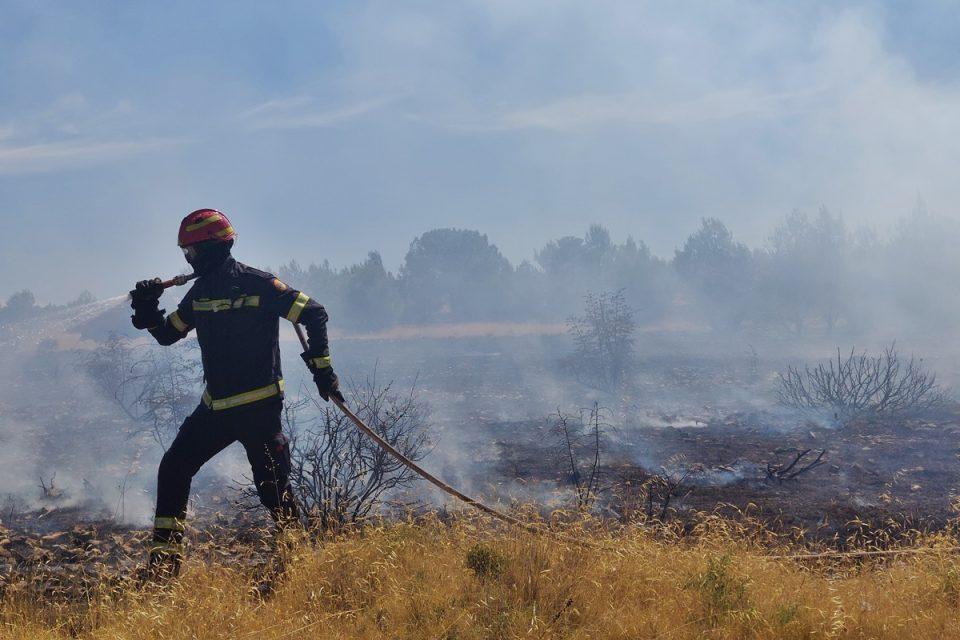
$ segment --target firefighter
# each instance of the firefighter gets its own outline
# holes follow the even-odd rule
[[[156,510],[149,566],[176,574],[179,569],[187,505],[192,478],[204,463],[233,442],[239,441],[245,449],[260,500],[279,525],[298,521],[299,515],[289,485],[290,457],[289,444],[280,427],[284,388],[278,339],[279,318],[305,326],[309,339],[309,348],[302,355],[325,401],[332,395],[342,400],[336,376],[331,366],[326,325],[328,317],[322,305],[272,275],[237,262],[230,253],[237,234],[226,215],[214,209],[201,209],[186,215],[180,226],[178,243],[198,278],[172,314],[158,308],[163,289],[160,278],[138,282],[132,294],[133,326],[149,332],[161,346],[173,345],[195,329],[200,348],[206,388],[195,411],[186,419],[159,464]]]

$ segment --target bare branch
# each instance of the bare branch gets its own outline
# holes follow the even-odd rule
[[[792,460],[788,463],[782,462],[779,458],[780,451],[774,452],[778,455],[776,461],[768,462],[766,466],[767,479],[781,484],[785,481],[795,479],[799,476],[812,470],[824,463],[823,458],[825,453],[825,449],[820,451],[815,458],[811,460],[806,457],[811,453],[812,449],[806,449],[801,451],[796,451]]]
[[[562,474],[573,487],[577,501],[577,508],[583,511],[589,510],[595,501],[600,490],[601,476],[601,454],[607,424],[602,418],[608,411],[595,403],[590,409],[581,409],[578,415],[568,415],[559,410],[552,418],[551,433],[554,440],[554,456]]]

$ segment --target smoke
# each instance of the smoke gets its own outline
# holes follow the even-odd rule
[[[94,342],[80,337],[77,327],[110,311],[122,303],[124,295],[60,311],[3,326],[0,341],[3,357],[0,370],[0,467],[3,471],[0,477],[5,492],[17,496],[30,508],[81,507],[88,512],[140,523],[145,521],[151,509],[150,498],[145,489],[153,454],[137,434],[138,428],[84,368],[83,364]],[[41,485],[52,485],[55,489],[46,496]]]
[[[789,332],[757,333],[645,326],[636,335],[635,354],[623,379],[611,388],[596,385],[579,371],[571,340],[550,327],[540,335],[512,330],[476,335],[450,324],[444,333],[412,330],[353,335],[335,324],[332,341],[335,366],[345,384],[371,376],[401,391],[412,387],[430,409],[433,448],[423,465],[464,491],[503,501],[530,500],[559,505],[563,499],[556,483],[528,481],[504,464],[516,450],[542,451],[533,461],[539,472],[550,476],[548,417],[558,411],[569,413],[596,405],[603,408],[606,436],[603,453],[607,465],[627,461],[654,472],[667,462],[671,452],[654,446],[648,434],[663,429],[694,431],[705,428],[777,434],[803,427],[811,418],[776,406],[776,375],[788,365],[828,358],[838,341],[853,341],[867,349],[874,337],[872,331],[858,337],[847,329],[828,336],[822,329],[799,335]],[[101,375],[85,365],[110,330],[125,331],[128,321],[124,295],[3,325],[0,340],[4,355],[0,371],[0,479],[8,492],[26,500],[33,507],[74,505],[87,511],[143,525],[152,511],[156,464],[162,451],[143,431],[144,426],[122,408]],[[227,491],[250,475],[241,447],[236,446],[209,462],[194,483],[206,496]],[[717,486],[763,477],[757,462],[734,459],[710,465],[690,477],[690,483]],[[290,397],[309,380],[298,360],[299,347],[292,334],[284,329],[281,342]],[[957,362],[957,352],[940,347],[936,352],[917,349],[932,343],[919,340],[901,343],[902,350],[924,356],[930,367]],[[61,495],[54,501],[43,498],[39,484],[53,479]],[[136,349],[154,349],[143,335],[128,343]],[[421,498],[439,504],[445,497],[420,493]],[[829,415],[818,422],[831,427]]]

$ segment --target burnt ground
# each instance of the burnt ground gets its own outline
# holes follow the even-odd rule
[[[667,519],[689,530],[705,512],[737,517],[747,514],[754,522],[808,544],[841,548],[866,545],[875,547],[907,540],[917,531],[936,531],[952,525],[960,482],[960,406],[934,419],[864,420],[837,429],[798,421],[792,426],[776,415],[758,412],[692,419],[661,415],[662,426],[608,428],[602,447],[600,512],[625,517],[625,499],[631,489],[640,493],[653,477],[683,478],[670,504]],[[134,581],[145,560],[148,529],[118,523],[110,512],[91,505],[60,506],[54,501],[40,509],[18,510],[14,504],[4,505],[0,530],[0,592],[25,592],[69,600],[89,589]],[[559,461],[549,419],[514,422],[498,421],[478,422],[472,436],[477,449],[492,449],[489,483],[522,488],[521,495],[559,506],[569,497],[569,476]],[[192,515],[188,535],[191,556],[227,558],[255,569],[269,566],[273,548],[269,523],[262,513],[243,509],[226,497],[229,486],[200,483],[198,505]],[[824,451],[822,464],[792,480],[776,481],[766,476],[767,463],[791,460],[794,451]],[[509,489],[493,497],[503,499],[511,493]]]
[[[7,512],[0,527],[0,595],[29,594],[66,602],[81,598],[93,590],[142,584],[150,530],[121,523],[90,505],[63,507],[54,505],[25,512]],[[188,552],[191,557],[229,559],[232,565],[268,571],[274,556],[275,544],[272,527],[262,515],[241,510],[227,510],[227,516],[220,512],[206,511],[188,525]]]
[[[827,428],[808,421],[786,429],[764,413],[738,414],[692,426],[662,426],[612,430],[603,446],[601,501],[615,508],[624,486],[640,487],[650,476],[684,478],[671,504],[669,518],[690,519],[698,512],[749,513],[774,529],[824,541],[845,539],[865,527],[940,530],[956,516],[955,506],[960,490],[960,407],[932,419],[861,420],[840,428]],[[551,434],[550,423],[546,420],[534,423],[491,423],[483,435],[496,441],[500,452],[499,474],[528,486],[537,484],[542,490],[571,485],[566,463],[557,460],[556,438]],[[798,451],[810,449],[807,462],[824,450],[823,463],[793,479],[780,481],[767,477],[767,463],[790,462]]]

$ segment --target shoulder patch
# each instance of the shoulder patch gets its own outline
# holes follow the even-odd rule
[[[289,286],[277,278],[274,278],[272,282],[274,286],[278,291],[282,292],[287,290]]]

